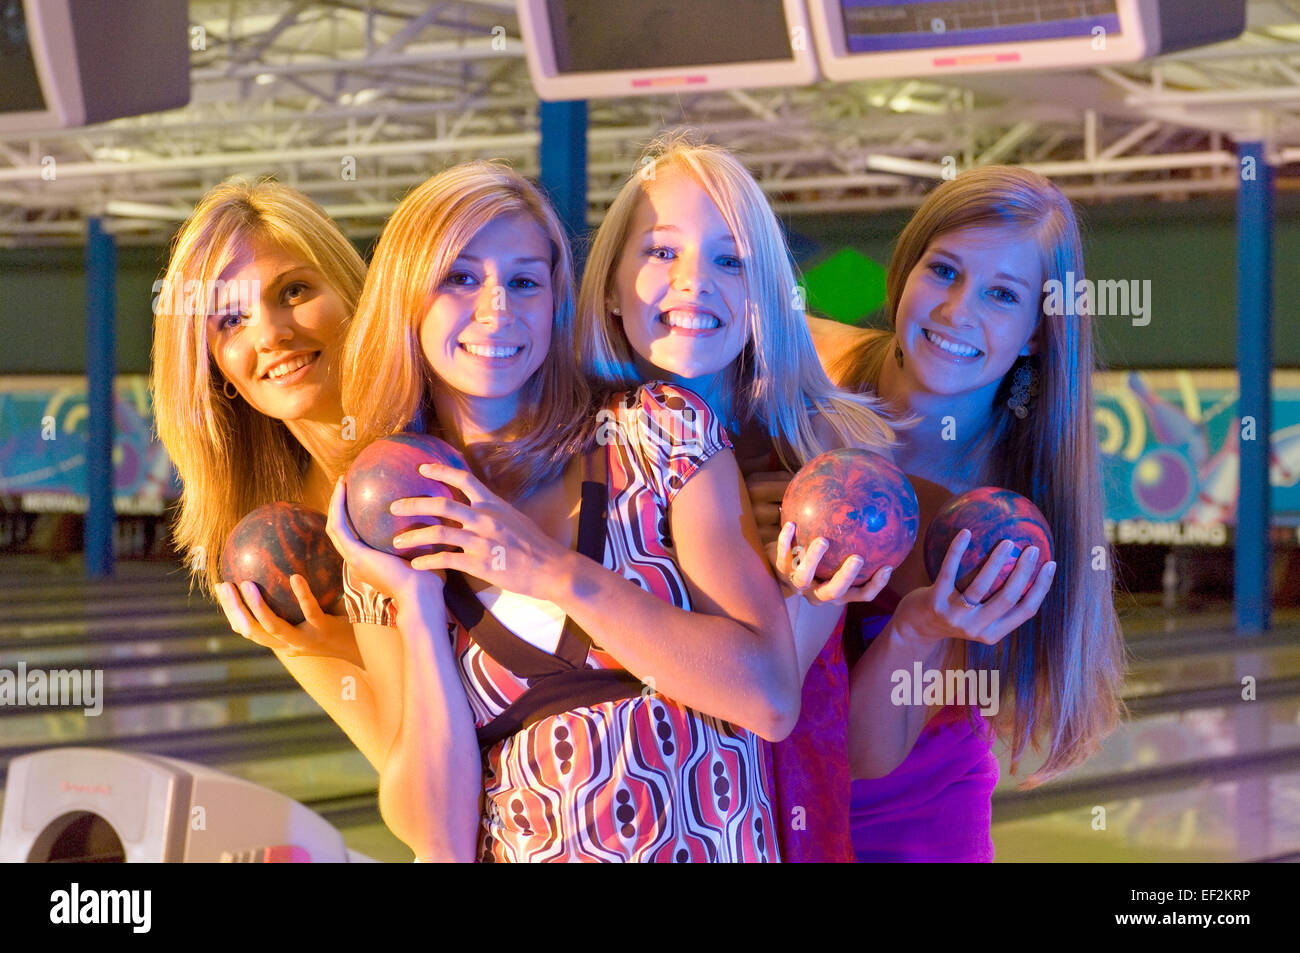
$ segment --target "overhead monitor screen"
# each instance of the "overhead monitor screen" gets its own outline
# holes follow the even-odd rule
[[[573,73],[672,68],[794,59],[783,5],[775,0],[641,0],[634,4],[611,5],[605,0],[557,0],[547,5],[557,67],[560,73]]]
[[[1116,0],[840,0],[847,52],[860,53],[1088,37],[1099,27],[1112,36],[1120,33],[1120,21]]]
[[[32,54],[22,0],[0,0],[0,113],[44,111],[47,107],[41,88]]]

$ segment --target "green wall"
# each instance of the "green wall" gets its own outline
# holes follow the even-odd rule
[[[85,282],[84,251],[82,247],[0,250],[0,326],[3,330],[3,344],[0,348],[0,374],[81,374],[85,367]],[[148,369],[152,329],[151,304],[153,280],[161,275],[166,263],[164,249],[119,247],[116,286],[117,314],[117,366],[120,373],[145,373]]]
[[[1089,279],[1150,279],[1153,305],[1150,325],[1135,328],[1126,318],[1100,318],[1095,322],[1101,359],[1111,367],[1235,367],[1236,242],[1233,201],[1229,198],[1197,198],[1187,201],[1080,206]],[[81,248],[0,250],[0,374],[82,373],[84,366],[84,266]],[[117,284],[119,373],[147,373],[149,360],[152,286],[166,265],[166,248],[120,247]],[[1274,326],[1275,364],[1300,368],[1300,288],[1290,277],[1300,273],[1300,195],[1280,194],[1275,213]],[[853,246],[885,266],[895,237],[908,218],[906,211],[868,216],[792,216],[785,220],[798,256],[815,245],[821,250],[803,259],[805,268],[839,247]],[[371,242],[364,241],[357,247],[368,252]]]
[[[1099,318],[1095,321],[1100,360],[1112,367],[1174,368],[1181,367],[1235,367],[1236,329],[1236,244],[1235,207],[1232,199],[1215,197],[1179,202],[1128,203],[1077,207],[1084,236],[1086,270],[1089,278],[1151,280],[1151,323],[1137,328],[1126,318]],[[1281,194],[1275,208],[1274,263],[1274,364],[1300,367],[1300,287],[1291,277],[1300,273],[1300,195]],[[828,251],[851,245],[886,266],[894,238],[909,218],[907,211],[873,216],[786,217],[787,229]],[[815,255],[803,261],[805,268],[817,260]]]
[[[85,282],[83,248],[0,249],[0,374],[82,374],[85,367]],[[152,305],[154,282],[161,278],[167,263],[167,248],[119,246],[116,288],[117,314],[117,373],[148,373],[152,340]],[[354,242],[359,251],[367,255],[372,241]]]

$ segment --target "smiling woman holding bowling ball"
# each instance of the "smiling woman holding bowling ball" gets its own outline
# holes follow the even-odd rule
[[[380,760],[387,740],[373,719],[374,704],[347,616],[327,614],[301,576],[291,578],[292,591],[280,595],[296,600],[304,618],[297,626],[274,614],[251,582],[238,589],[221,577],[220,558],[232,530],[250,513],[272,503],[299,504],[323,513],[344,455],[338,357],[343,335],[358,298],[366,268],[360,256],[325,213],[301,193],[271,181],[231,182],[210,190],[178,233],[156,303],[151,391],[159,435],[184,484],[173,534],[199,586],[217,597],[233,628],[249,640],[271,648],[300,684],[338,722],[373,764]],[[358,700],[342,699],[339,685],[350,676],[358,685]],[[274,543],[287,540],[282,526],[267,524],[263,536]],[[268,550],[246,556],[252,563],[273,553]]]
[[[1070,201],[1049,181],[1024,169],[994,166],[972,170],[942,184],[926,198],[898,240],[887,275],[887,331],[852,329],[810,317],[821,358],[839,383],[875,392],[897,411],[920,418],[899,443],[895,459],[918,487],[924,527],[951,495],[982,486],[1004,487],[1028,498],[1042,511],[1054,537],[1054,558],[1028,586],[1037,554],[1027,549],[1002,588],[993,587],[1005,550],[1002,544],[968,586],[933,608],[952,622],[939,659],[946,668],[998,671],[1003,698],[994,726],[1009,743],[1013,768],[1031,748],[1044,750],[1044,763],[1025,783],[1034,784],[1075,765],[1092,753],[1119,718],[1123,647],[1112,599],[1111,557],[1104,537],[1097,442],[1092,421],[1092,328],[1088,315],[1065,317],[1044,313],[1045,281],[1084,273],[1079,231]],[[854,721],[853,750],[859,781],[854,782],[854,846],[862,860],[992,860],[990,796],[999,775],[990,733],[972,711],[951,707],[934,712],[903,763],[882,777],[891,759],[872,758],[879,726]],[[868,614],[845,633],[855,652],[889,615],[916,600],[927,579],[919,545]],[[1023,604],[1054,567],[1057,571],[1036,615],[1008,629],[1018,599]],[[865,648],[864,660],[880,649],[878,637]]]
[[[725,150],[681,136],[653,144],[624,183],[594,238],[579,298],[580,337],[586,369],[613,387],[662,380],[689,387],[703,398],[724,425],[746,478],[784,468],[793,471],[820,453],[848,445],[888,452],[893,434],[872,396],[837,390],[822,370],[803,320],[802,299],[781,229],[757,182],[739,160]],[[769,542],[769,557],[787,584],[787,605],[803,684],[800,719],[789,739],[769,748],[783,857],[789,861],[830,861],[852,859],[846,818],[849,790],[847,751],[848,675],[837,631],[844,599],[872,597],[885,586],[891,565],[868,553],[828,568],[826,580],[814,581],[815,559],[796,569],[793,534]]]
[[[424,860],[545,861],[760,861],[780,859],[758,737],[781,738],[793,725],[799,703],[793,643],[778,587],[767,570],[730,447],[706,404],[686,389],[659,384],[627,389],[590,385],[579,369],[574,337],[571,260],[562,226],[538,189],[500,163],[475,162],[443,171],[405,197],[383,230],[345,349],[343,404],[359,421],[358,446],[414,425],[461,451],[474,472],[425,463],[419,472],[464,494],[468,503],[441,496],[403,498],[391,508],[447,522],[400,533],[394,545],[409,553],[431,544],[453,548],[407,560],[364,545],[350,527],[351,487],[342,480],[330,507],[330,533],[345,558],[347,606],[368,664],[403,688],[391,696],[401,726],[381,777],[380,807],[387,824]]]
[[[726,423],[760,523],[770,559],[784,586],[803,681],[800,719],[789,739],[770,747],[783,855],[787,860],[817,862],[853,860],[848,819],[851,780],[849,758],[850,675],[839,637],[846,604],[876,597],[909,547],[916,511],[910,488],[887,459],[894,434],[874,395],[838,390],[821,369],[804,321],[802,297],[781,228],[758,184],[738,158],[721,148],[678,137],[652,146],[615,199],[593,242],[578,303],[585,362],[591,372],[610,382],[664,379],[693,388]],[[835,509],[850,522],[879,524],[870,550],[844,560],[829,532],[818,540],[792,522],[780,529],[777,510],[793,471],[831,460],[832,480],[822,481],[812,509]],[[904,626],[931,631],[940,621],[926,603],[915,602],[898,615],[881,644],[889,647],[853,671],[854,694],[889,708],[890,673],[929,657],[931,643],[907,636]],[[850,496],[870,486],[883,491],[880,506]],[[861,468],[837,465],[841,454],[864,462]],[[904,752],[901,729],[892,733],[900,760]],[[893,710],[875,717],[866,720],[890,721]]]

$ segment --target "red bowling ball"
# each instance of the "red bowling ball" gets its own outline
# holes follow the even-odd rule
[[[994,594],[1010,575],[1020,554],[1030,546],[1037,546],[1040,554],[1030,582],[1036,579],[1040,568],[1052,559],[1052,534],[1044,515],[1029,499],[1010,490],[996,487],[980,487],[953,497],[939,510],[927,531],[924,543],[924,558],[927,571],[933,580],[937,576],[949,546],[961,529],[971,530],[971,541],[959,564],[956,587],[961,592],[967,587],[992,551],[1005,538],[1014,543],[1009,559],[1005,560],[989,593]]]
[[[919,520],[919,507],[915,493],[903,472],[883,456],[869,451],[848,448],[826,452],[809,461],[788,485],[781,504],[782,520],[796,524],[796,544],[805,548],[820,536],[830,544],[818,565],[817,579],[829,579],[848,557],[855,554],[865,559],[854,585],[861,585],[883,566],[898,566],[915,544]]]
[[[402,498],[427,496],[459,498],[447,485],[420,475],[419,468],[424,463],[435,463],[468,469],[454,448],[436,437],[427,434],[399,433],[378,440],[366,447],[354,461],[346,476],[346,504],[349,517],[358,537],[372,548],[408,559],[430,554],[447,547],[426,546],[400,550],[391,544],[394,537],[409,530],[440,524],[440,519],[428,516],[396,516],[388,509],[394,501]]]
[[[284,502],[276,502],[256,508],[239,522],[229,536],[220,558],[221,578],[237,585],[245,581],[254,581],[271,611],[293,625],[301,623],[304,617],[289,581],[291,575],[300,574],[305,577],[318,602],[327,613],[339,614],[342,597],[342,560],[326,534],[326,516],[303,506]]]

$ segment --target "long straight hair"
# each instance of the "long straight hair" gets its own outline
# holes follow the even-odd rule
[[[219,582],[219,554],[229,533],[240,519],[258,506],[279,500],[301,501],[309,455],[280,420],[266,416],[241,399],[228,399],[222,390],[225,381],[210,355],[208,338],[209,290],[233,260],[259,239],[274,242],[314,268],[341,298],[348,317],[356,306],[365,272],[365,262],[328,216],[302,193],[272,181],[236,181],[219,185],[207,193],[178,232],[155,305],[151,390],[157,432],[184,484],[172,535],[199,585],[207,592]]]
[[[1098,443],[1093,423],[1093,349],[1091,316],[1083,313],[1070,318],[1046,314],[1040,297],[1037,355],[1019,359],[1002,381],[995,397],[994,422],[979,442],[985,461],[981,478],[1031,498],[1053,529],[1058,571],[1038,614],[996,646],[964,642],[967,668],[996,668],[1002,673],[1003,705],[996,725],[1010,743],[1013,771],[1027,749],[1046,747],[1046,761],[1024,784],[1034,785],[1080,762],[1096,749],[1124,712],[1120,692],[1125,663],[1122,635],[1113,606],[1113,555],[1105,539]],[[1046,178],[1018,167],[990,166],[970,170],[943,184],[926,198],[898,239],[887,274],[886,314],[891,331],[872,331],[831,369],[836,379],[877,391],[884,362],[893,351],[899,302],[908,277],[936,238],[966,228],[1011,228],[1038,240],[1045,283],[1085,275],[1079,229],[1070,201]],[[1039,391],[1023,421],[1006,408],[1015,371],[1027,360],[1038,371]]]
[[[753,420],[763,425],[782,462],[793,470],[830,447],[813,425],[819,412],[843,444],[878,450],[893,445],[893,429],[880,412],[882,404],[873,394],[845,392],[833,385],[820,364],[804,317],[803,289],[798,286],[789,250],[778,222],[758,184],[740,161],[725,149],[680,137],[652,144],[611,205],[593,241],[578,301],[579,342],[584,368],[597,380],[614,387],[631,388],[642,383],[621,321],[607,306],[637,206],[647,190],[672,169],[693,177],[713,200],[736,242],[743,265],[747,343],[725,376],[735,425],[742,427]]]
[[[468,455],[471,466],[499,494],[517,500],[558,477],[573,455],[585,449],[593,433],[594,396],[575,358],[572,258],[564,231],[552,207],[537,188],[505,164],[479,160],[449,168],[423,183],[402,200],[385,226],[375,250],[354,319],[344,346],[342,395],[345,413],[355,421],[355,440],[349,454],[352,458],[371,442],[404,429],[413,422],[426,430],[434,427],[433,394],[442,384],[431,371],[420,344],[419,329],[435,295],[454,263],[478,231],[500,215],[527,214],[550,240],[554,315],[550,348],[542,364],[524,385],[520,398],[521,414],[492,441],[479,445]]]

